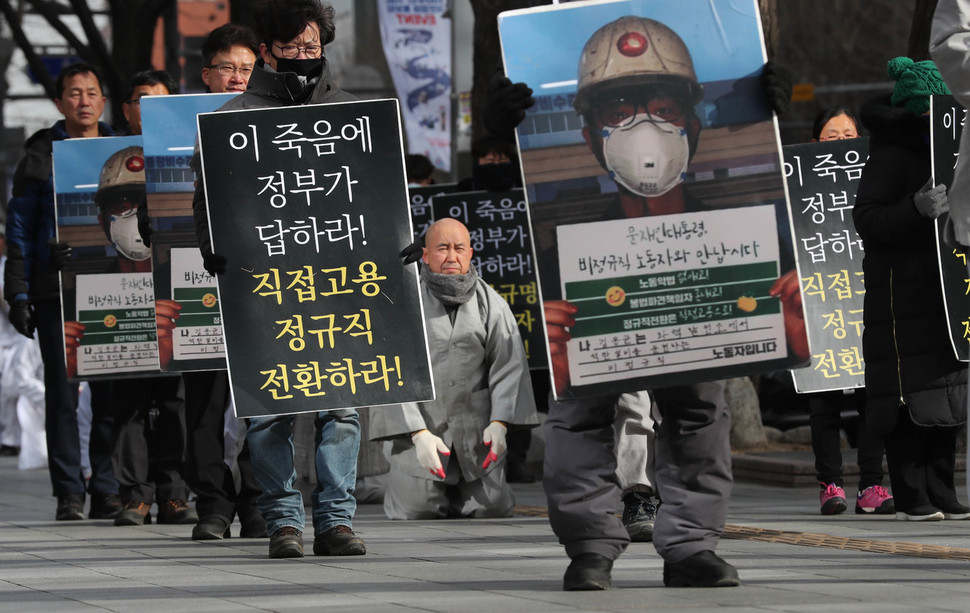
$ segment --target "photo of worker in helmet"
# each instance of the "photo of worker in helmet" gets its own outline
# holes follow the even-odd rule
[[[171,360],[172,335],[181,305],[171,300],[156,300],[152,280],[152,251],[138,231],[138,209],[145,206],[145,160],[139,136],[131,136],[88,142],[67,142],[54,153],[55,185],[58,215],[58,238],[71,246],[68,259],[63,270],[66,359],[69,377],[97,377],[114,378],[124,373],[158,372],[160,362]],[[85,352],[85,365],[79,370],[79,353],[85,334],[90,335]]]
[[[161,367],[170,372],[196,371],[225,368],[225,357],[215,279],[206,273],[199,253],[191,204],[197,178],[188,165],[196,138],[196,115],[213,111],[237,94],[221,93],[156,96],[142,100],[142,112],[145,118],[142,135],[147,177],[147,210],[151,219],[150,238],[154,264],[154,284],[157,297],[175,300],[181,305],[178,335],[173,336],[173,359]]]
[[[517,129],[533,226],[556,397],[569,397],[723,378],[800,365],[809,357],[793,260],[777,132],[760,77],[764,62],[756,3],[736,12],[724,3],[689,2],[678,6],[644,0],[581,6],[564,5],[503,16],[500,26],[509,79],[528,83],[537,93],[537,102]],[[538,45],[539,52],[515,41],[541,35],[556,51]]]
[[[663,561],[663,585],[671,587],[729,587],[741,584],[737,569],[715,553],[724,527],[732,486],[730,420],[723,379],[804,361],[808,356],[798,282],[782,230],[788,226],[777,130],[760,80],[765,61],[756,2],[686,0],[678,3],[643,0],[554,7],[502,14],[499,25],[509,80],[531,86],[537,102],[517,129],[536,252],[555,395],[545,425],[544,485],[552,527],[571,561],[563,576],[563,590],[604,590],[612,587],[612,565],[632,539],[616,511],[622,507],[613,417],[634,391],[652,395],[627,411],[626,424],[648,425],[645,411],[656,411],[655,439],[649,445],[654,456],[653,488],[661,501],[650,537]]]

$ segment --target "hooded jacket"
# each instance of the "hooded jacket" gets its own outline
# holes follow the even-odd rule
[[[357,97],[339,89],[334,85],[327,60],[323,58],[324,66],[316,85],[311,88],[304,87],[299,77],[293,72],[277,72],[265,64],[264,60],[258,60],[249,81],[247,90],[224,104],[218,111],[254,109],[354,101]],[[197,177],[197,185],[193,200],[193,210],[197,236],[201,252],[205,254],[212,252],[206,207],[206,197],[201,175],[201,160],[197,150],[190,164]]]
[[[950,343],[940,283],[934,220],[920,215],[912,198],[930,177],[929,118],[891,105],[888,93],[869,102],[861,111],[861,122],[870,132],[870,155],[862,174],[853,211],[854,222],[865,249],[863,264],[865,280],[863,351],[866,364],[867,423],[872,433],[881,437],[893,430],[900,407],[906,405],[914,422],[921,425],[951,425],[963,422],[967,408],[954,401],[962,384],[965,398],[966,366],[957,361]],[[927,401],[927,393],[936,400]]]
[[[6,235],[8,247],[8,260],[4,276],[4,298],[9,302],[27,300],[39,301],[57,299],[60,293],[58,271],[52,267],[48,240],[55,237],[57,228],[54,199],[52,150],[53,142],[69,139],[65,120],[59,120],[52,127],[35,132],[25,143],[25,156],[18,165],[14,175],[12,197],[8,204]],[[114,136],[112,129],[106,124],[99,122],[99,136]]]

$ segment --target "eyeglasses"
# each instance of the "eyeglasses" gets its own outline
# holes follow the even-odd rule
[[[316,59],[322,57],[323,47],[319,45],[309,45],[305,46],[293,45],[279,45],[273,42],[273,46],[279,48],[284,59],[297,59],[302,51],[308,59]]]
[[[593,101],[593,117],[602,124],[609,127],[624,127],[633,122],[635,116],[641,112],[649,115],[651,121],[675,122],[683,118],[689,108],[689,103],[670,92],[659,91],[650,93],[631,93],[608,95]]]
[[[230,77],[234,74],[238,73],[239,76],[243,78],[248,78],[253,72],[253,67],[241,67],[237,68],[230,64],[222,64],[218,65],[210,65],[206,68],[217,70],[222,77]]]

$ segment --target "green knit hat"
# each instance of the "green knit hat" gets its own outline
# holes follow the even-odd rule
[[[892,95],[891,102],[894,106],[903,107],[917,115],[922,115],[930,109],[929,96],[934,94],[947,95],[951,93],[932,60],[916,62],[906,57],[898,57],[888,61],[888,76],[896,82]]]

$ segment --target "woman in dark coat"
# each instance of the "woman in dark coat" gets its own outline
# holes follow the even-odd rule
[[[866,366],[867,424],[873,434],[885,438],[886,453],[898,520],[970,519],[970,509],[957,501],[954,482],[956,428],[966,419],[966,365],[957,361],[950,343],[942,297],[936,250],[934,218],[946,211],[945,186],[932,187],[929,139],[929,94],[949,94],[932,61],[914,63],[906,58],[896,58],[889,63],[889,76],[897,81],[893,94],[874,99],[862,109],[861,121],[871,134],[869,159],[862,174],[853,213],[856,228],[864,243],[865,298],[863,347]]]

